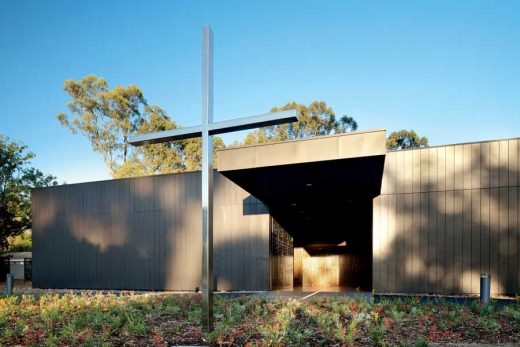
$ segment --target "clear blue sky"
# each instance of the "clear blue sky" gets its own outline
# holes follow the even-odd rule
[[[0,0],[0,133],[25,143],[37,154],[34,165],[68,183],[110,178],[99,156],[92,151],[87,140],[61,127],[55,117],[56,112],[66,111],[67,96],[62,90],[63,80],[94,74],[106,78],[111,86],[135,83],[142,88],[149,103],[163,106],[172,118],[184,125],[196,125],[200,118],[201,56],[201,26],[210,24],[215,33],[215,120],[258,114],[293,100],[307,104],[316,99],[326,101],[339,115],[348,114],[357,120],[361,129],[384,127],[389,131],[409,127],[428,137],[432,145],[520,136],[520,1],[171,1],[104,1]],[[229,143],[242,134],[224,138]]]

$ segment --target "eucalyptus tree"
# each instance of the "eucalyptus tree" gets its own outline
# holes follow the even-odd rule
[[[64,91],[68,93],[73,99],[67,104],[71,115],[59,113],[56,118],[74,134],[79,133],[88,139],[94,151],[100,154],[111,175],[115,176],[119,165],[117,160],[128,161],[128,136],[134,131],[141,118],[140,107],[146,105],[141,89],[134,85],[126,87],[118,86],[111,90],[104,79],[91,74],[78,81],[68,79],[64,84]]]
[[[114,177],[128,177],[191,171],[200,169],[201,161],[201,140],[197,138],[163,143],[151,144],[145,146],[135,147],[131,157],[124,163],[120,165]],[[145,106],[143,116],[137,128],[136,134],[142,134],[167,130],[175,129],[179,127],[176,122],[170,119],[164,110],[157,106]],[[224,147],[223,139],[215,135],[214,140],[214,152]]]
[[[280,107],[271,108],[271,112],[283,111],[285,110],[296,109],[298,113],[298,122],[268,127],[263,127],[249,133],[243,143],[247,144],[273,142],[297,139],[308,137],[334,134],[354,131],[358,128],[358,124],[353,118],[346,115],[338,118],[332,108],[322,101],[314,101],[309,106],[292,101]]]
[[[392,150],[398,150],[414,148],[421,148],[428,147],[429,141],[427,137],[422,137],[417,134],[414,130],[409,130],[404,129],[392,132],[387,138],[386,143],[387,149]]]
[[[71,99],[68,104],[69,114],[61,112],[56,116],[60,123],[74,134],[79,134],[88,139],[94,151],[98,152],[110,173],[112,177],[119,178],[124,177],[171,173],[199,169],[201,157],[201,139],[192,139],[169,143],[151,144],[143,147],[135,148],[129,146],[128,140],[130,135],[172,129],[180,127],[161,107],[154,105],[148,105],[141,89],[135,85],[130,85],[126,87],[117,86],[111,90],[105,79],[93,75],[89,75],[77,81],[68,79],[64,84],[64,91],[70,95]],[[214,137],[216,151],[225,145],[220,137]]]

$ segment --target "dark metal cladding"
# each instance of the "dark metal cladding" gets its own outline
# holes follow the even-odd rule
[[[185,173],[66,185],[33,190],[33,287],[40,288],[159,290],[181,290],[192,291],[201,286],[200,172]],[[217,290],[269,290],[269,218],[267,207],[244,190],[215,171],[215,225],[214,248],[216,281]]]
[[[391,152],[386,153],[381,195],[374,199],[373,246],[373,289],[377,292],[403,292],[453,294],[478,294],[480,290],[480,277],[483,272],[491,276],[491,295],[502,294],[513,295],[519,292],[520,284],[519,248],[520,244],[520,139],[505,139]]]

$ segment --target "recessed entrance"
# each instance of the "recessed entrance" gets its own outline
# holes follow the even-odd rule
[[[372,240],[371,228],[372,224],[372,207],[371,198],[359,196],[355,198],[348,199],[342,203],[337,201],[335,207],[329,207],[328,213],[322,210],[317,216],[318,224],[311,223],[305,234],[299,235],[297,231],[294,232],[294,287],[311,288],[317,290],[352,290],[356,289],[371,290]],[[326,221],[321,220],[320,216],[326,216]],[[315,211],[319,213],[320,209],[316,207]],[[312,230],[316,231],[313,235]]]
[[[373,199],[380,194],[386,150],[384,129],[377,129],[369,131],[277,143],[235,148],[219,152],[219,172],[237,184],[267,205],[271,216],[270,239],[270,289],[328,287],[367,290],[372,290],[372,221]]]
[[[372,266],[372,199],[379,194],[384,160],[383,156],[358,158],[266,167],[225,172],[222,173],[267,204],[272,218],[270,264],[271,289],[304,288],[324,290],[352,289],[371,290]]]

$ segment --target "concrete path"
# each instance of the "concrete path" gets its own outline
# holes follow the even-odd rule
[[[219,292],[214,294],[217,296],[230,297],[249,296],[253,296],[270,300],[281,299],[279,298],[288,299],[310,300],[318,298],[332,298],[334,299],[345,298],[362,297],[368,300],[373,300],[372,292],[364,292],[344,291],[340,292],[334,291],[333,292],[327,291],[297,291],[281,290],[279,291],[246,292]]]

